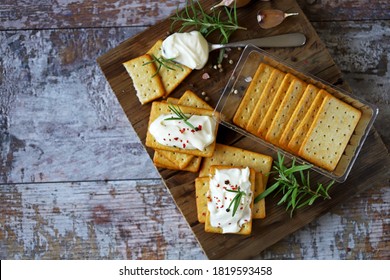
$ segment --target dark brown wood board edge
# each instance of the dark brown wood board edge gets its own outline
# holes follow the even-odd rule
[[[183,182],[182,172],[161,170],[160,173],[176,204],[193,230],[198,241],[208,257],[212,259],[227,258],[250,258],[255,256],[264,249],[316,218],[338,203],[337,198],[323,208],[308,212],[309,219],[299,215],[289,222],[293,225],[287,231],[284,224],[278,221],[278,216],[289,217],[284,213],[280,213],[281,209],[273,211],[272,200],[267,203],[268,219],[263,220],[261,227],[266,227],[266,235],[261,240],[257,240],[253,235],[248,237],[226,236],[219,236],[215,239],[215,235],[205,234],[201,225],[193,221],[193,211],[194,204],[193,185],[194,174],[190,175],[190,179]],[[132,57],[142,54],[154,39],[164,36],[161,32],[165,28],[154,26],[126,41],[104,55],[98,58],[98,62],[112,87],[122,107],[142,142],[144,143],[148,117],[150,105],[141,106],[132,91],[131,81],[126,73],[118,65]],[[303,29],[312,32],[305,47],[292,50],[275,50],[275,55],[281,54],[288,57],[293,62],[303,65],[309,65],[310,72],[332,83],[340,82],[341,73],[311,25],[307,22],[307,17],[301,18],[301,26],[305,25]],[[377,135],[374,128],[365,145],[373,145],[377,147],[377,138],[372,138],[373,133]],[[360,180],[351,178],[341,186],[348,187],[351,183]],[[319,56],[327,62],[325,66],[319,63],[320,59],[315,56]],[[195,79],[199,78],[201,71],[191,74]],[[232,241],[236,243],[227,248],[226,243]],[[159,24],[169,26],[168,19]],[[185,82],[181,89],[191,85]],[[213,87],[221,87],[217,84],[212,84]],[[151,157],[152,151],[147,149]],[[276,238],[274,233],[280,233]],[[386,154],[382,148],[382,155]],[[187,190],[183,196],[183,189]],[[192,213],[190,221],[189,212]],[[255,241],[257,246],[252,246]],[[280,1],[292,3],[292,1]],[[226,82],[226,78],[221,80]]]

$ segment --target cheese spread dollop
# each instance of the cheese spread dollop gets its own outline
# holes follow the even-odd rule
[[[163,41],[162,46],[162,55],[164,58],[171,59],[192,69],[202,69],[208,61],[209,53],[208,43],[201,33],[198,31],[192,31],[185,33],[175,33],[169,36]]]
[[[208,207],[210,222],[211,226],[221,228],[223,233],[236,233],[240,231],[243,225],[251,220],[251,207],[252,195],[250,178],[250,171],[248,167],[244,168],[216,169],[214,176],[211,177],[210,181],[208,197]],[[228,208],[234,198],[237,194],[237,192],[230,192],[239,190],[244,193],[241,197],[240,203],[234,216],[232,215],[233,209],[233,204]]]
[[[173,114],[163,114],[153,121],[149,127],[149,131],[153,136],[157,142],[163,145],[181,148],[184,149],[196,149],[204,151],[207,146],[214,142],[216,135],[215,137],[216,120],[209,116],[191,115],[188,120],[189,123],[193,125],[196,129],[191,128],[182,120],[167,120],[170,118],[177,118],[177,116]]]

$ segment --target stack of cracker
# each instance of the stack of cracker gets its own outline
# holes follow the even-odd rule
[[[210,157],[214,154],[215,142],[204,151],[192,150],[188,150],[177,148],[164,146],[158,143],[154,140],[152,135],[148,132],[146,140],[146,146],[153,148],[155,151],[153,158],[154,164],[158,167],[175,170],[179,170],[193,172],[198,172],[200,167],[202,157]],[[212,116],[214,112],[213,108],[204,101],[193,92],[188,89],[181,97],[180,99],[172,98],[168,98],[166,102],[154,102],[152,106],[149,124],[153,122],[160,114],[169,113],[168,103],[179,105],[184,113],[188,113]]]
[[[249,167],[253,173],[253,199],[265,190],[268,178],[272,165],[272,157],[258,153],[234,147],[216,143],[215,142],[204,151],[179,149],[181,148],[164,146],[158,143],[148,131],[145,144],[155,150],[153,161],[157,167],[192,172],[199,172],[199,175],[195,182],[196,201],[199,223],[205,223],[205,231],[220,233],[222,229],[212,227],[208,221],[207,214],[207,195],[209,188],[210,175],[217,166],[220,168],[242,168]],[[161,114],[169,113],[168,104],[173,104],[178,105],[184,113],[192,114],[211,115],[215,114],[214,109],[194,93],[188,89],[179,99],[170,97],[166,101],[160,102],[153,102],[149,121],[149,125]],[[252,219],[259,219],[265,218],[265,203],[264,199],[256,203],[251,203]],[[238,234],[250,234],[252,227],[252,221],[251,219]]]
[[[301,157],[316,165],[329,171],[334,171],[361,117],[360,111],[332,95],[324,89],[318,88],[312,84],[304,82],[292,74],[283,72],[262,62],[258,68],[233,118],[234,123],[251,133],[291,153]]]
[[[165,98],[191,73],[192,69],[180,64],[169,61],[167,67],[160,65],[157,60],[161,60],[162,56],[161,54],[162,40],[158,40],[147,53],[123,63],[123,64],[131,78],[138,98],[142,105],[160,98]]]
[[[217,233],[221,232],[220,228],[211,227],[209,221],[207,204],[208,200],[209,181],[216,167],[221,168],[242,168],[249,167],[254,173],[254,198],[265,190],[268,178],[268,175],[271,170],[272,164],[272,157],[258,153],[227,145],[219,144],[217,143],[212,157],[203,159],[201,169],[200,167],[199,176],[195,181],[196,201],[198,222],[205,223],[205,230],[209,232]],[[264,199],[252,205],[252,219],[262,219],[266,216]],[[249,221],[238,234],[251,234],[252,221]]]

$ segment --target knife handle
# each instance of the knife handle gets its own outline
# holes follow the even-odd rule
[[[301,33],[289,33],[285,34],[267,37],[253,39],[242,41],[230,43],[223,45],[225,47],[244,47],[250,44],[255,46],[264,48],[273,47],[296,47],[304,45],[306,42],[306,36]]]

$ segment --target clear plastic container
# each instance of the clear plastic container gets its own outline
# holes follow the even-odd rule
[[[378,113],[378,108],[374,105],[368,103],[363,100],[312,75],[299,70],[287,64],[281,60],[262,50],[256,47],[249,45],[244,50],[218,102],[215,110],[221,113],[221,124],[267,147],[280,152],[291,159],[296,158],[297,162],[309,164],[313,165],[312,169],[338,182],[344,182],[347,178],[356,159]],[[335,169],[331,172],[315,165],[274,145],[255,135],[248,132],[234,124],[232,120],[239,105],[250,83],[253,76],[261,62],[268,64],[286,73],[290,73],[308,83],[312,84],[321,89],[324,89],[334,96],[361,111],[362,115],[348,144]]]

